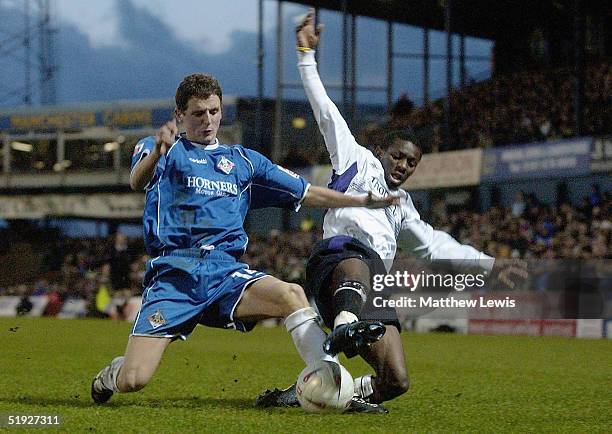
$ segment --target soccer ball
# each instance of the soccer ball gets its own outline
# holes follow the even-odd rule
[[[354,391],[354,384],[353,379],[349,372],[341,364],[322,360],[306,367],[299,375],[296,386],[296,391],[298,400],[302,408],[309,412],[341,412],[345,410],[353,397]]]

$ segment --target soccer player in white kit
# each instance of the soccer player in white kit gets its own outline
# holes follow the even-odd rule
[[[357,209],[329,209],[325,215],[323,240],[315,247],[307,266],[306,291],[314,297],[324,322],[339,336],[338,329],[358,320],[368,295],[372,274],[389,272],[396,253],[397,239],[401,232],[406,233],[412,255],[428,261],[441,261],[455,269],[485,272],[491,272],[494,259],[470,246],[460,244],[447,233],[435,230],[421,219],[408,193],[400,187],[414,171],[421,158],[421,151],[411,133],[392,132],[373,152],[357,143],[337,108],[328,96],[318,74],[314,50],[318,43],[321,27],[314,27],[314,13],[312,9],[297,30],[298,66],[305,90],[331,159],[333,171],[328,187],[349,195],[359,194],[371,190],[382,196],[393,195],[400,197],[400,204],[377,210]],[[361,406],[352,405],[352,410],[359,412],[387,413],[386,408],[378,404],[401,395],[409,389],[409,383],[403,347],[400,337],[400,326],[395,310],[380,312],[385,318],[386,333],[380,340],[347,356],[359,355],[372,366],[376,374],[355,378],[355,394],[361,398]],[[257,404],[261,406],[295,406],[294,388],[282,390],[267,391],[258,397]],[[335,354],[334,342],[327,338],[325,349],[328,353]]]

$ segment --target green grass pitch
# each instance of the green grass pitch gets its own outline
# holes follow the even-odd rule
[[[249,334],[199,327],[186,342],[176,342],[170,346],[152,382],[139,393],[114,396],[106,406],[96,406],[91,403],[89,393],[91,378],[113,357],[122,353],[131,324],[101,320],[67,320],[32,318],[0,318],[0,414],[59,414],[62,419],[60,430],[66,432],[217,432],[284,432],[368,433],[375,432],[612,432],[612,342],[608,340],[584,340],[548,337],[543,338],[428,334],[403,334],[411,380],[411,391],[388,404],[389,415],[308,414],[299,409],[253,409],[254,397],[266,387],[284,386],[294,381],[303,366],[284,328],[257,328]],[[353,375],[359,376],[369,368],[360,360],[343,361]],[[22,433],[27,430],[15,428],[5,431]],[[33,432],[57,431],[37,429]]]

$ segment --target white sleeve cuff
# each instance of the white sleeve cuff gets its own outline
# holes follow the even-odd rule
[[[308,51],[302,51],[298,50],[297,52],[298,56],[298,66],[303,66],[316,65],[315,54],[316,50],[312,49]]]
[[[494,266],[495,258],[492,257],[482,252],[480,252],[479,262],[487,275],[491,272]]]
[[[312,184],[308,183],[307,184],[302,197],[295,205],[295,210],[297,213],[300,209],[304,200],[305,199],[309,189],[310,189],[311,185]]]

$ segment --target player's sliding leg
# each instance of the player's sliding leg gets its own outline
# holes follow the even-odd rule
[[[171,340],[170,338],[156,337],[130,336],[126,350],[125,356],[116,358],[96,375],[92,383],[91,392],[92,398],[98,405],[108,401],[115,391],[124,393],[137,391],[146,386],[157,368],[164,352]]]
[[[370,280],[370,271],[366,263],[359,259],[351,258],[340,262],[341,266],[336,266],[329,284],[320,290],[327,291],[317,299],[325,300],[325,305],[319,304],[319,308],[326,312],[331,310],[331,314],[325,316],[326,322],[330,327],[333,318],[334,331],[356,330],[346,327],[351,325],[368,324],[373,322],[362,322],[358,321],[360,311],[365,301],[362,295],[367,290],[361,291],[361,286],[367,287]],[[295,384],[283,390],[276,389],[263,392],[256,400],[256,407],[290,407],[299,406],[295,389]],[[370,403],[357,395],[352,401],[348,411],[356,412],[379,413],[387,413],[386,409],[382,406]],[[366,340],[362,339],[362,345],[356,346],[354,340],[346,339],[343,335],[337,334],[335,343],[342,339],[345,353],[356,355],[359,349],[367,347]],[[377,328],[383,328],[382,332],[375,335],[373,340],[380,339],[385,330],[383,323],[375,323]],[[357,335],[358,339],[363,337]]]
[[[351,323],[357,321],[367,298],[369,292],[370,270],[366,263],[358,258],[349,258],[343,260],[337,264],[332,273],[328,289],[332,303],[332,309],[334,320],[334,328],[344,324]]]
[[[243,322],[253,322],[268,318],[285,318],[284,323],[289,332],[300,355],[306,364],[311,364],[319,360],[337,360],[323,351],[323,344],[326,335],[321,328],[319,317],[314,309],[310,306],[302,288],[298,285],[284,282],[271,276],[252,283],[245,291],[235,310],[234,317]]]
[[[380,339],[385,334],[385,326],[379,321],[359,321],[360,313],[367,299],[370,286],[370,270],[368,266],[363,260],[356,258],[350,258],[340,261],[332,273],[329,286],[323,290],[330,291],[325,298],[331,301],[334,321],[333,330],[325,341],[324,348],[327,353],[333,355],[344,352],[347,357],[354,357],[360,349]]]
[[[355,378],[355,393],[369,402],[379,403],[393,399],[405,393],[409,387],[409,380],[406,365],[404,351],[399,331],[394,325],[387,325],[387,332],[381,340],[360,351],[360,355],[375,371],[375,376],[369,375]]]

